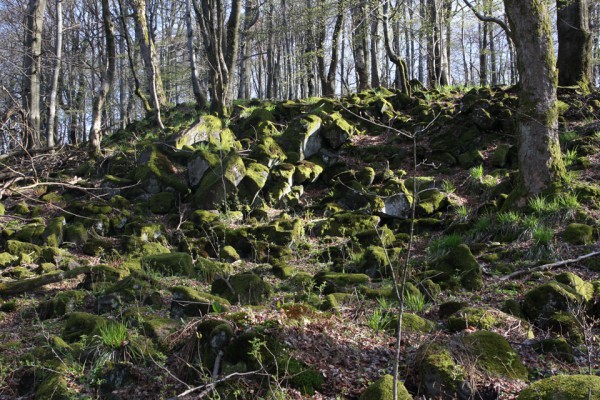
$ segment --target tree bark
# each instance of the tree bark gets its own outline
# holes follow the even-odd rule
[[[109,0],[102,0],[102,16],[106,45],[106,69],[102,72],[101,88],[97,96],[94,100],[92,115],[92,124],[89,135],[90,150],[95,154],[101,154],[102,124],[102,114],[106,101],[114,80],[116,69],[116,42],[110,7]]]
[[[136,34],[138,41],[150,92],[150,96],[155,102],[154,107],[156,111],[167,106],[167,101],[163,86],[156,49],[148,28],[148,23],[146,17],[146,0],[129,0],[132,8]]]
[[[589,7],[588,0],[557,0],[558,55],[557,64],[559,74],[558,81],[560,86],[570,86],[579,85],[586,90],[589,89],[591,80],[592,50],[592,36],[590,28]]]
[[[367,11],[367,7],[366,0],[361,0],[351,11],[353,27],[352,46],[354,55],[355,67],[357,78],[357,87],[358,91],[369,89],[369,77],[368,48],[368,34]]]
[[[197,63],[196,50],[194,46],[194,34],[192,21],[190,0],[186,0],[185,18],[187,35],[187,44],[192,86],[194,97],[198,106],[204,109],[207,105],[207,98],[201,88],[198,74]]]
[[[552,42],[550,20],[544,0],[504,0],[505,7],[517,52],[517,66],[520,77],[519,107],[517,120],[519,140],[519,182],[507,201],[508,205],[515,204],[520,207],[525,205],[528,198],[551,191],[559,185],[565,173],[558,137],[557,86],[557,74]]]
[[[23,78],[23,92],[22,96],[23,108],[27,113],[27,124],[24,134],[23,141],[26,148],[32,148],[41,146],[40,130],[41,126],[41,95],[40,91],[41,79],[42,34],[44,14],[46,6],[46,0],[29,0],[26,18],[26,31],[24,44],[25,52],[23,63],[25,74]]]
[[[410,87],[408,81],[408,69],[406,63],[395,51],[392,46],[389,31],[389,0],[383,0],[383,25],[384,43],[387,55],[396,66],[397,70],[398,82],[401,92],[410,95]]]
[[[56,116],[57,98],[62,56],[63,30],[63,13],[62,8],[63,0],[56,0],[56,33],[55,56],[55,60],[51,84],[49,99],[49,104],[47,130],[47,144],[49,148],[53,148],[55,145],[55,126]]]

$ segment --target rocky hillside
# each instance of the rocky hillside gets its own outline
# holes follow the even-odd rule
[[[532,199],[525,209],[515,210],[503,204],[516,178],[515,91],[504,88],[420,92],[411,97],[381,88],[337,100],[315,99],[268,103],[252,101],[238,106],[229,120],[203,114],[188,105],[178,105],[164,114],[164,131],[149,117],[103,140],[104,158],[91,160],[84,149],[66,147],[51,153],[0,155],[0,399],[156,399],[163,398],[280,399],[390,399],[399,309],[393,282],[406,275],[399,364],[400,398],[550,399],[550,394],[563,393],[563,398],[600,399],[599,355],[600,287],[598,245],[600,206],[600,93],[585,95],[566,89],[561,97],[561,143],[569,172],[562,192],[552,197]]]

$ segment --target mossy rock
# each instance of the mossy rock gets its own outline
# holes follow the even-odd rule
[[[14,206],[13,212],[18,215],[25,216],[29,215],[31,211],[30,210],[29,206],[24,202],[21,202]]]
[[[0,215],[5,215],[5,207],[1,202],[0,205]]]
[[[187,253],[175,252],[177,253],[161,254],[143,257],[141,261],[142,268],[166,276],[180,276],[195,277],[196,273],[191,256]]]
[[[59,317],[74,311],[83,305],[85,299],[88,295],[87,292],[79,290],[71,290],[57,293],[53,298],[42,302],[38,307],[38,314],[41,320]]]
[[[64,232],[63,239],[64,241],[73,243],[79,246],[83,245],[87,242],[88,238],[88,231],[86,227],[82,223],[78,222],[73,222],[75,223],[68,224],[64,228]]]
[[[379,246],[384,246],[387,248],[393,247],[396,237],[391,229],[384,225],[376,229],[370,229],[359,232],[354,235],[354,236],[362,246],[368,246],[372,245]]]
[[[214,261],[210,259],[202,257],[198,257],[196,266],[198,277],[201,281],[208,283],[212,283],[217,276],[227,276],[233,273],[233,269],[231,264],[222,262]]]
[[[313,162],[306,160],[304,160],[295,165],[295,168],[293,178],[293,183],[299,184],[312,183],[316,181],[324,170],[323,166],[318,163]]]
[[[173,295],[173,299],[171,305],[170,316],[175,319],[187,316],[198,317],[216,311],[227,311],[228,307],[230,303],[227,299],[207,293],[198,291],[188,287],[178,286],[170,289]]]
[[[267,182],[270,171],[268,166],[255,162],[250,162],[246,164],[246,174],[238,186],[238,191],[240,199],[250,204],[254,202],[257,196],[264,187]]]
[[[233,246],[227,245],[223,247],[222,247],[219,252],[219,257],[222,261],[231,263],[240,260],[240,256],[239,255]]]
[[[319,226],[315,227],[318,235],[322,235],[351,237],[363,231],[373,229],[379,225],[380,221],[380,217],[373,215],[369,215],[357,213],[341,213],[333,216]]]
[[[38,257],[42,252],[43,248],[34,244],[26,242],[22,242],[17,240],[7,240],[5,247],[8,253],[21,259],[22,259],[23,255],[27,255],[30,259],[34,259]]]
[[[108,320],[100,316],[83,312],[74,312],[66,315],[62,336],[65,341],[69,343],[75,342],[80,340],[82,335],[90,336],[95,334],[99,334],[99,328],[102,324],[106,324]]]
[[[391,275],[390,267],[390,263],[392,263],[392,267],[395,267],[393,261],[397,260],[399,252],[394,249],[387,250],[382,247],[374,245],[370,245],[365,251],[362,257],[361,266],[362,271],[372,278],[387,277]]]
[[[14,238],[17,240],[24,242],[40,244],[42,243],[42,235],[45,229],[45,225],[40,223],[31,223],[25,225],[15,233]]]
[[[447,318],[453,314],[467,307],[469,307],[469,303],[462,301],[448,301],[443,303],[439,307],[438,314],[439,318],[443,319]]]
[[[323,142],[322,138],[319,134],[323,124],[321,118],[312,114],[308,114],[292,121],[283,134],[276,139],[280,146],[286,153],[289,160],[293,162],[301,161],[319,153],[323,146]]]
[[[181,322],[179,319],[163,318],[151,318],[143,321],[142,326],[142,332],[148,337],[154,339],[160,343],[164,343],[165,339],[178,330],[181,326]]]
[[[388,374],[383,376],[372,384],[363,392],[359,398],[359,400],[393,400],[393,376]],[[398,381],[397,384],[397,392],[399,400],[411,400],[414,398],[409,393],[402,382]]]
[[[571,272],[564,272],[555,276],[555,280],[558,282],[569,286],[573,289],[587,301],[590,301],[594,295],[594,287],[592,283],[585,281],[580,277],[576,274]]]
[[[42,235],[44,239],[44,244],[53,247],[57,247],[61,245],[64,237],[63,230],[66,224],[65,218],[61,216],[60,217],[56,217],[50,220],[45,229]]]
[[[166,214],[174,211],[175,203],[176,199],[174,194],[170,192],[161,192],[151,196],[148,202],[148,206],[151,211],[156,214]]]
[[[18,257],[17,257],[6,252],[2,252],[1,254],[0,252],[0,269],[3,269],[12,265],[18,260]]]
[[[416,356],[419,380],[419,385],[422,389],[424,395],[428,398],[454,398],[458,395],[459,398],[469,398],[471,394],[471,390],[465,383],[465,371],[463,367],[455,362],[452,354],[446,344],[434,342],[432,343],[426,343],[420,346]]]
[[[217,209],[223,206],[230,196],[235,196],[237,192],[237,187],[246,175],[246,168],[242,159],[236,151],[232,151],[225,156],[218,167],[210,170],[206,174],[202,179],[200,185],[194,194],[191,200],[196,207],[203,209]]]
[[[144,150],[139,157],[139,165],[132,173],[134,180],[142,182],[142,187],[147,193],[154,194],[161,192],[170,187],[187,196],[189,190],[186,183],[176,174],[177,169],[171,160],[164,154],[160,152],[156,146],[151,146]]]
[[[105,294],[117,294],[121,300],[125,302],[141,301],[152,288],[152,284],[150,281],[131,275],[114,283],[105,289]]]
[[[509,157],[508,157],[511,146],[506,144],[500,144],[496,149],[493,154],[491,160],[492,166],[498,168],[502,168],[506,167],[509,162]]]
[[[544,379],[533,383],[519,394],[517,400],[600,400],[600,377],[593,375],[559,375]]]
[[[513,349],[505,338],[497,333],[481,330],[462,337],[456,337],[455,342],[460,344],[461,349],[458,351],[465,351],[466,357],[471,358],[478,369],[485,371],[488,375],[493,377],[515,379],[526,381],[528,378],[528,371],[521,361],[517,352]]]
[[[575,360],[572,347],[565,338],[560,337],[558,338],[552,338],[540,340],[539,342],[534,343],[532,347],[537,353],[542,354],[550,354],[560,360],[571,363]]]
[[[285,367],[287,377],[286,382],[289,386],[298,390],[304,395],[314,395],[316,390],[321,390],[325,380],[321,372],[292,357],[285,355],[278,362],[279,368]]]
[[[447,201],[447,197],[444,193],[437,189],[430,189],[426,190],[419,194],[419,200],[417,204],[417,210],[420,215],[426,216],[431,215],[435,213],[441,209]]]
[[[351,291],[358,287],[365,285],[370,282],[370,278],[366,274],[349,273],[321,272],[313,276],[317,286],[325,285],[324,293],[327,294],[339,292],[346,292]]]
[[[558,311],[567,311],[573,305],[580,303],[585,299],[569,286],[555,281],[550,282],[537,286],[526,293],[523,303],[523,312],[529,319],[540,323],[545,321],[550,316]]]
[[[187,173],[189,186],[196,189],[208,171],[215,168],[220,164],[222,157],[221,153],[216,150],[202,149],[197,149],[187,163]]]
[[[157,242],[144,240],[141,238],[134,236],[130,236],[125,243],[125,248],[127,251],[127,257],[132,258],[143,257],[170,253],[170,250],[161,243]]]
[[[589,225],[577,223],[570,223],[565,229],[563,233],[563,238],[567,243],[579,245],[582,244],[587,244],[592,242],[593,232],[593,228]]]
[[[35,398],[38,399],[66,400],[70,400],[77,397],[77,393],[70,388],[65,375],[59,372],[52,372],[46,376],[37,388],[35,392]]]
[[[552,331],[564,337],[574,344],[579,344],[583,343],[585,335],[581,322],[569,311],[561,311],[552,315],[544,325]]]
[[[354,134],[355,128],[348,121],[343,118],[339,112],[335,112],[328,114],[324,129],[319,133],[329,147],[333,149],[337,149],[349,141]]]
[[[273,137],[265,136],[264,137],[260,137],[258,143],[251,150],[250,157],[266,167],[270,168],[283,162],[287,159],[285,152],[275,140]]]
[[[402,322],[402,330],[406,332],[413,333],[429,333],[434,332],[438,329],[438,325],[434,322],[426,319],[415,314],[409,313],[404,313]],[[395,314],[392,318],[388,327],[388,330],[394,334],[396,334],[397,328],[398,318]]]
[[[243,305],[257,305],[261,304],[270,297],[272,290],[270,284],[266,282],[258,275],[251,273],[243,273],[231,276],[227,279],[223,278],[216,279],[212,284],[211,289],[211,293],[227,299],[231,303],[239,303]]]
[[[471,307],[464,307],[454,313],[448,317],[447,324],[449,330],[455,332],[475,327],[475,328],[485,330],[500,329],[503,331],[511,331],[524,339],[534,337],[527,322],[521,320],[521,319],[505,313],[499,310],[491,308]]]
[[[483,284],[482,270],[481,267],[471,252],[468,246],[463,243],[450,250],[447,255],[443,257],[435,264],[434,269],[444,273],[441,277],[454,277],[459,280],[462,287],[467,290],[478,290],[482,288]],[[437,282],[443,286],[448,284],[447,280],[446,282]]]

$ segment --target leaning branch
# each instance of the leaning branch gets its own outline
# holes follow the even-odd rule
[[[508,280],[535,272],[540,271],[548,270],[555,267],[578,262],[588,258],[594,257],[600,255],[600,251],[594,251],[596,252],[589,253],[573,259],[569,259],[547,264],[542,265],[537,267],[531,268],[524,270],[517,271],[509,275],[502,277],[501,280]]]
[[[495,23],[501,27],[505,32],[508,38],[512,40],[512,33],[510,29],[506,23],[500,19],[493,17],[484,15],[480,13],[472,3],[468,0],[463,0],[465,4],[469,7],[478,19],[484,22],[490,22]]]

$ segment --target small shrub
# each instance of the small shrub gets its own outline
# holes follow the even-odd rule
[[[565,166],[567,167],[573,165],[577,160],[578,155],[577,152],[577,148],[573,148],[575,149],[570,149],[565,152],[563,156]]]
[[[538,226],[533,229],[532,236],[534,240],[536,245],[547,246],[551,244],[554,237],[554,231],[548,227],[542,226]]]
[[[470,168],[469,173],[470,177],[474,180],[479,181],[483,178],[484,174],[483,165],[478,165],[480,166],[477,166]]]
[[[408,310],[416,312],[423,312],[427,307],[427,302],[424,294],[420,292],[416,292],[412,293],[406,290],[404,299],[405,301],[405,305]]]
[[[386,330],[390,324],[392,320],[390,313],[386,310],[380,307],[374,308],[373,314],[369,318],[367,322],[370,328],[377,332]]]

